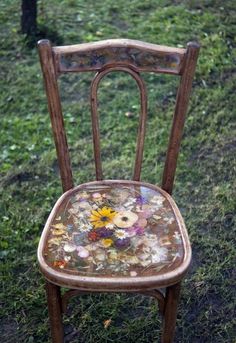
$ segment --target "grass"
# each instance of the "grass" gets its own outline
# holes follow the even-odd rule
[[[193,257],[191,269],[183,283],[182,295],[179,310],[176,343],[235,343],[235,290],[233,286],[235,278],[235,236],[236,232],[235,155],[236,142],[235,117],[235,44],[236,30],[234,18],[236,6],[233,1],[151,1],[130,0],[129,7],[125,0],[82,1],[70,0],[46,2],[38,0],[38,22],[41,34],[44,30],[54,41],[67,44],[110,38],[124,37],[144,40],[155,43],[182,46],[191,39],[199,40],[202,46],[185,129],[176,178],[174,196],[183,214],[192,241]],[[20,8],[17,0],[7,0],[0,3],[1,42],[0,95],[1,134],[0,139],[1,187],[0,255],[1,259],[1,314],[0,335],[5,343],[49,343],[48,317],[45,298],[43,278],[39,272],[36,257],[37,244],[45,221],[61,189],[38,57],[36,49],[29,49],[19,32],[20,18]],[[65,319],[66,342],[130,342],[148,343],[158,341],[160,336],[160,323],[154,300],[140,296],[119,295],[106,295],[81,296],[70,303],[68,315]],[[139,107],[134,82],[125,75],[105,77],[99,94],[102,126],[104,168],[106,177],[127,179],[131,173],[136,125]],[[89,75],[63,77],[60,81],[64,91],[63,104],[76,184],[94,178],[89,109],[88,105]],[[145,76],[149,92],[149,119],[142,179],[151,182],[160,183],[161,175],[176,89],[176,83],[171,76]],[[102,322],[111,318],[111,325],[106,330]],[[75,88],[70,86],[71,78],[77,78]],[[124,114],[128,111],[133,115],[129,118]]]

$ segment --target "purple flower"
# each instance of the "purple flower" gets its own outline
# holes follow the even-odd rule
[[[145,231],[144,228],[137,225],[134,226],[128,229],[126,229],[126,232],[128,232],[129,236],[132,237],[136,235],[143,235]]]
[[[113,230],[103,227],[101,228],[96,229],[97,234],[102,238],[107,238],[112,236],[113,234]]]
[[[135,226],[134,229],[137,235],[143,235],[145,231],[143,227],[137,226]]]
[[[140,205],[146,204],[148,202],[147,199],[140,195],[140,197],[139,195],[136,199],[136,203]]]
[[[126,249],[130,244],[130,239],[128,236],[127,238],[121,239],[117,239],[115,242],[115,246],[119,249]]]

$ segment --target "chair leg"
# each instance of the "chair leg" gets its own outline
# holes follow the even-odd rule
[[[52,340],[53,343],[63,343],[64,341],[64,334],[62,318],[62,313],[61,296],[60,287],[47,281],[46,282],[46,288],[47,298],[49,317],[51,330]]]
[[[164,310],[163,325],[162,339],[161,342],[164,343],[173,343],[174,339],[176,321],[177,313],[177,308],[179,299],[181,282],[176,284],[168,287],[167,287],[166,291],[165,308]]]

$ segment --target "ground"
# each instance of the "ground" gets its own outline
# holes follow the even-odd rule
[[[235,19],[235,2],[211,0],[198,2],[190,1],[138,1],[102,0],[38,1],[38,17],[39,37],[47,36],[53,40],[53,44],[72,44],[110,38],[129,38],[182,47],[190,40],[197,40],[202,44],[178,165],[175,186],[173,195],[182,212],[189,232],[193,250],[193,259],[190,271],[184,280],[176,330],[176,343],[235,343],[235,290],[233,286],[235,278],[235,237],[236,231],[235,152],[236,148],[235,111],[235,40],[236,34]],[[56,199],[61,193],[61,189],[41,73],[36,48],[30,48],[20,33],[20,6],[17,0],[5,0],[0,3],[1,46],[0,87],[1,130],[0,139],[1,187],[0,227],[1,267],[1,309],[0,336],[5,343],[49,343],[48,316],[45,299],[43,278],[39,272],[36,256],[37,245],[45,221]],[[68,314],[65,318],[66,332],[66,342],[111,342],[148,343],[158,341],[160,333],[160,320],[154,300],[142,296],[112,295],[84,295],[70,303]],[[104,168],[106,178],[129,178],[131,170],[138,112],[138,97],[135,92],[135,83],[124,75],[108,76],[102,83],[99,95],[102,127]],[[71,151],[76,183],[81,183],[94,178],[89,109],[87,102],[90,75],[62,77],[61,83],[66,124]],[[142,180],[160,184],[161,176],[177,83],[169,76],[162,77],[151,75],[146,77],[149,93],[149,117]],[[111,319],[110,325],[105,329],[103,321]],[[76,86],[72,87],[69,82],[76,79]]]

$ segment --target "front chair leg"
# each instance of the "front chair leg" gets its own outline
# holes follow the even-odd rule
[[[52,340],[53,343],[63,343],[64,341],[64,337],[62,317],[62,307],[61,296],[60,287],[47,281],[46,282],[46,288],[47,298],[49,317],[51,330]]]
[[[166,291],[165,304],[163,322],[163,327],[162,338],[161,342],[164,343],[173,343],[174,339],[176,321],[177,313],[177,308],[179,299],[181,283],[177,283],[177,284],[167,287]]]

